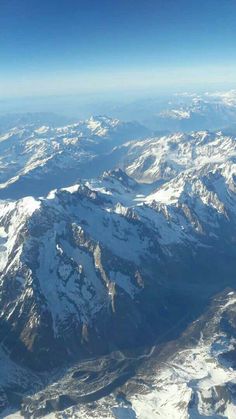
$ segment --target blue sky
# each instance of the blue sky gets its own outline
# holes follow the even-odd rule
[[[213,84],[236,83],[236,0],[73,0],[1,0],[0,21],[0,93],[2,97],[7,96],[83,93],[99,91],[126,90],[143,90],[184,86],[205,86]]]

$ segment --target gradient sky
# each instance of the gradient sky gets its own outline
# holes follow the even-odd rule
[[[0,0],[0,96],[60,94],[128,89],[145,89],[198,85],[217,83],[231,83],[236,85],[236,0],[76,0]]]

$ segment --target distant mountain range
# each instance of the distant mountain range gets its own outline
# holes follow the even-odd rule
[[[0,160],[1,164],[0,179],[0,198],[16,198],[28,195],[39,196],[49,192],[53,188],[65,186],[75,182],[80,177],[84,178],[98,175],[108,167],[113,167],[106,155],[115,147],[125,141],[137,138],[143,138],[149,135],[149,130],[138,123],[123,122],[102,116],[94,118],[74,124],[61,127],[43,126],[36,124],[29,124],[14,128],[0,136]]]
[[[153,129],[163,129],[173,131],[207,130],[212,130],[221,129],[235,122],[236,112],[236,91],[230,91],[228,92],[222,93],[188,94],[183,94],[172,97],[165,103],[163,103],[156,113],[151,112],[143,122]]]

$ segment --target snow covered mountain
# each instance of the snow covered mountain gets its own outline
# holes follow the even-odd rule
[[[38,377],[31,374],[30,378],[34,387],[34,393],[23,400],[21,412],[4,411],[4,417],[11,419],[15,418],[44,417],[53,419],[74,418],[118,419],[129,418],[147,419],[152,418],[185,419],[208,418],[217,419],[221,418],[234,419],[236,411],[235,398],[236,375],[235,368],[236,340],[236,326],[235,322],[236,304],[236,292],[227,290],[213,299],[209,309],[199,318],[193,322],[179,338],[164,345],[155,345],[147,352],[141,355],[128,354],[124,352],[114,352],[111,357],[99,357],[96,363],[91,359],[76,364],[66,370],[61,375],[55,374],[50,383],[44,383],[43,390],[36,391],[40,386]],[[1,356],[1,361],[5,361],[7,368],[8,376],[10,368],[8,359]],[[23,379],[18,366],[15,370],[15,377]],[[29,372],[25,371],[25,383],[27,383]]]
[[[145,122],[148,126],[159,130],[180,131],[202,130],[203,129],[214,130],[221,129],[235,123],[236,113],[236,90],[230,90],[232,91],[197,94],[181,94],[170,98],[169,102],[163,103],[162,108],[146,120]]]
[[[235,358],[236,350],[235,318],[236,310],[236,295],[233,290],[216,297],[208,311],[191,325],[178,341],[169,343],[165,349],[148,361],[149,365],[145,365],[149,372],[147,379],[146,387],[141,395],[139,390],[138,395],[131,396],[132,407],[138,417],[147,418],[171,418],[175,419],[186,418],[198,418],[203,417],[218,418],[222,417],[233,419],[236,414],[235,396],[236,384]]]
[[[23,417],[37,417],[69,408],[65,417],[126,417],[148,418],[153,417],[193,418],[211,416],[216,418],[234,414],[233,384],[235,379],[234,371],[220,364],[217,353],[212,351],[226,335],[227,353],[234,347],[234,318],[235,295],[223,293],[220,301],[207,310],[210,300],[227,287],[235,288],[236,251],[236,139],[231,136],[203,131],[187,134],[181,133],[149,138],[144,127],[101,117],[60,129],[47,127],[15,129],[1,137],[2,193],[13,199],[18,190],[20,199],[0,200],[0,367],[5,366],[5,372],[0,381],[1,409],[6,418],[6,409],[21,406]],[[32,188],[48,179],[46,190],[50,189],[52,175],[57,188],[42,196],[27,196],[25,179],[30,180]],[[64,187],[74,176],[78,176],[80,163],[87,167],[86,180]],[[113,170],[106,170],[101,177],[93,177],[92,163],[102,162],[99,168],[120,167]],[[107,395],[118,387],[123,387],[116,399]],[[197,324],[201,325],[200,334],[191,346],[192,336],[196,336]],[[159,348],[164,350],[165,364],[160,364]],[[229,314],[227,331],[222,325]],[[95,402],[93,415],[88,411]],[[105,396],[105,405],[98,400]],[[209,327],[210,315],[214,319]],[[82,408],[79,403],[89,403]],[[171,397],[177,391],[178,398]],[[181,363],[186,371],[180,369]],[[149,377],[145,376],[146,367]]]
[[[152,418],[185,419],[208,418],[217,419],[221,418],[234,419],[236,413],[235,398],[236,378],[235,365],[236,343],[235,315],[236,311],[236,295],[234,291],[227,291],[217,296],[213,301],[209,310],[189,326],[179,339],[171,342],[164,346],[153,346],[150,352],[145,354],[140,361],[128,359],[124,354],[113,354],[113,362],[129,362],[131,368],[135,364],[137,373],[111,394],[97,401],[84,404],[78,401],[84,396],[79,395],[79,389],[72,395],[79,403],[55,413],[44,414],[46,418],[98,418],[111,419],[134,418],[148,419]],[[68,384],[73,387],[73,371],[70,371],[66,378],[62,379],[60,385],[48,386],[41,394],[41,412],[50,411],[50,401],[60,405],[60,394],[64,391],[66,395],[68,391]],[[37,394],[28,400],[28,408],[34,409],[40,402],[40,398]],[[81,368],[89,367],[82,364]],[[84,377],[81,373],[81,382]],[[45,399],[49,401],[45,405]],[[13,416],[7,416],[9,419]]]
[[[169,121],[172,131],[174,129],[190,130],[202,128],[217,129],[224,127],[231,123],[235,120],[236,106],[235,102],[227,102],[209,101],[209,98],[204,98],[194,97],[190,105],[184,105],[161,112],[159,116],[161,125],[165,125],[166,126]]]
[[[229,162],[230,167],[236,156],[236,141],[234,136],[225,135],[220,132],[214,133],[207,131],[199,131],[188,134],[180,133],[157,137],[153,137],[138,141],[134,141],[123,145],[113,150],[113,159],[117,155],[117,164],[125,170],[127,174],[139,181],[147,183],[159,182],[159,184],[168,181],[185,172],[198,175],[199,171],[208,173],[222,167]]]
[[[23,125],[13,128],[0,136],[0,198],[18,198],[28,195],[44,195],[52,189],[72,184],[80,177],[95,176],[103,171],[103,156],[116,145],[128,140],[146,137],[150,131],[136,122],[124,123],[116,119],[101,116],[93,117],[86,121],[81,121],[75,124],[57,128],[50,126],[39,126],[35,124]],[[96,165],[93,163],[96,157]]]

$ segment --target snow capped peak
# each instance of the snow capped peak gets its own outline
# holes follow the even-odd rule
[[[44,134],[49,133],[47,132],[51,129],[50,128],[49,126],[42,126],[40,127],[35,130],[35,133],[40,134]]]
[[[25,197],[24,199],[23,197],[21,201],[19,201],[19,205],[28,215],[32,215],[34,212],[40,208],[40,201],[35,199],[32,197]]]
[[[105,180],[117,179],[119,182],[127,186],[135,187],[135,186],[137,183],[125,173],[122,169],[118,168],[116,169],[105,172],[102,176],[102,179]]]
[[[109,133],[109,129],[114,128],[121,124],[119,120],[106,117],[107,116],[91,116],[89,120],[87,121],[86,122],[88,127],[91,131],[93,133],[99,136],[105,136]]]
[[[236,90],[232,89],[231,90],[223,92],[219,91],[219,92],[210,93],[206,93],[206,96],[213,98],[217,100],[217,99],[221,101],[228,106],[233,107],[235,107],[236,105]]]
[[[117,119],[112,118],[105,115],[99,115],[95,116],[91,116],[88,121],[88,122],[92,123],[97,122],[101,124],[105,124],[113,126],[115,126],[121,122]]]

